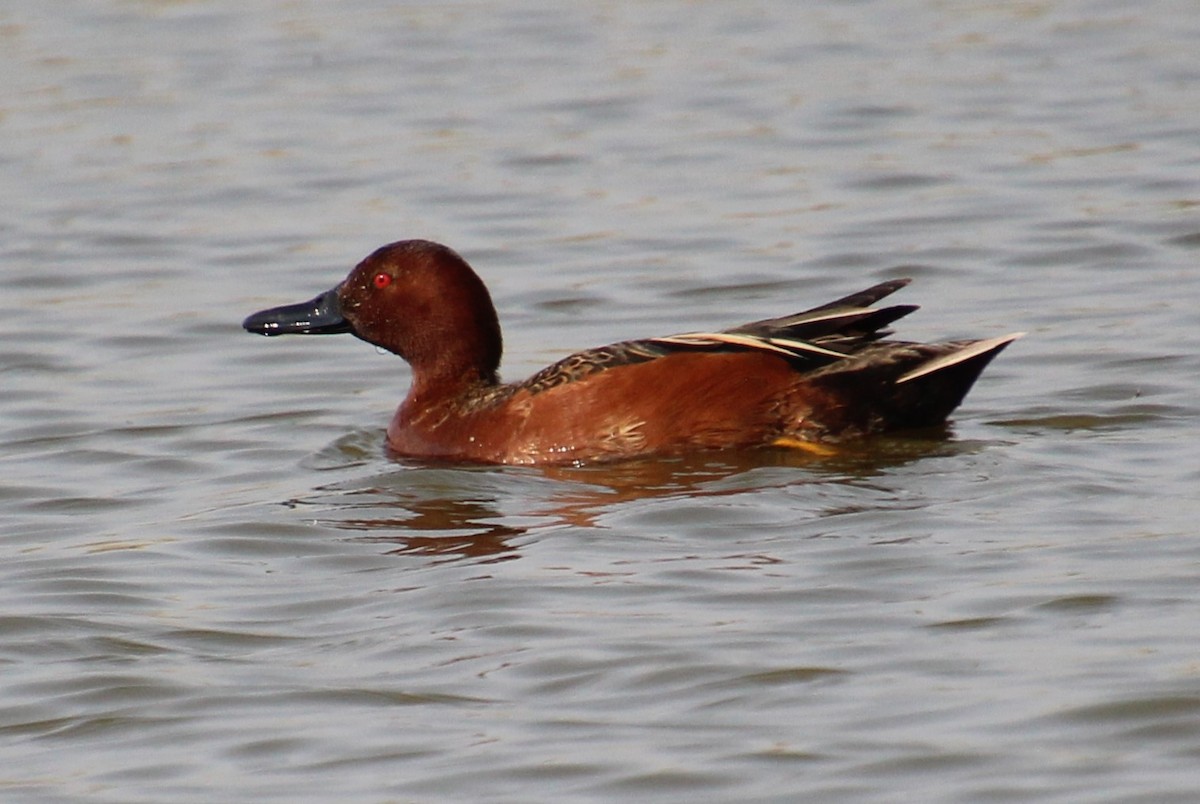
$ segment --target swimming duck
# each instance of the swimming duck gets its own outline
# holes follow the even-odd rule
[[[519,382],[504,384],[498,377],[503,342],[497,312],[482,280],[461,256],[445,245],[423,240],[406,240],[383,246],[361,261],[339,285],[309,301],[260,311],[244,319],[244,329],[264,335],[349,333],[405,359],[412,368],[411,388],[387,426],[386,445],[395,456],[503,464],[577,463],[712,449],[790,447],[826,454],[831,443],[876,433],[941,424],[959,404],[988,363],[1022,332],[986,339],[923,343],[887,340],[889,325],[918,308],[912,305],[872,306],[911,281],[897,278],[798,313],[712,332],[693,332],[619,342],[572,354]]]

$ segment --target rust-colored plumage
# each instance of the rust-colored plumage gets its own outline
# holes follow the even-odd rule
[[[794,315],[760,321],[717,332],[699,332],[622,342],[573,354],[520,382],[502,385],[497,375],[501,354],[501,329],[487,289],[467,263],[447,246],[412,239],[382,247],[362,261],[339,286],[308,302],[264,311],[246,318],[245,329],[267,335],[348,332],[405,358],[413,369],[413,385],[388,426],[387,445],[397,455],[482,462],[522,464],[580,462],[707,449],[810,445],[885,431],[941,423],[959,404],[985,366],[1018,335],[929,344],[885,340],[890,324],[917,308],[909,305],[871,306],[909,283],[896,279]]]

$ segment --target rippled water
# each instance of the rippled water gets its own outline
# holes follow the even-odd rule
[[[859,2],[815,8],[784,2],[346,4],[19,0],[0,9],[0,288],[0,797],[17,801],[425,801],[429,800],[1194,801],[1200,786],[1200,580],[1198,418],[1200,255],[1200,9],[1193,2]],[[944,437],[877,440],[830,459],[768,452],[549,470],[425,466],[387,461],[380,432],[408,381],[402,363],[350,338],[263,340],[240,332],[245,313],[323,291],[376,245],[409,236],[442,240],[467,255],[492,287],[506,327],[505,375],[516,379],[574,348],[791,312],[893,275],[917,278],[900,300],[924,305],[901,332],[921,339],[1030,331],[988,370]]]

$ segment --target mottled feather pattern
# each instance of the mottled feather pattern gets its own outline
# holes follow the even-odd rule
[[[520,385],[521,389],[535,394],[565,383],[576,381],[609,368],[644,362],[660,357],[667,353],[666,349],[649,340],[641,340],[616,343],[575,353],[541,370]]]

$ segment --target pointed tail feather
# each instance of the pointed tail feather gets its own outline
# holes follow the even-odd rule
[[[1006,336],[964,343],[957,349],[927,361],[901,375],[893,383],[893,393],[889,404],[893,407],[891,421],[894,427],[920,427],[934,425],[944,422],[960,404],[990,361],[1023,333],[1014,333]]]
[[[952,366],[968,364],[972,361],[980,361],[976,375],[985,367],[988,362],[1013,341],[1025,335],[1022,331],[994,338],[974,341],[965,345],[960,349],[928,361],[898,377],[895,381],[897,385],[944,370]]]

